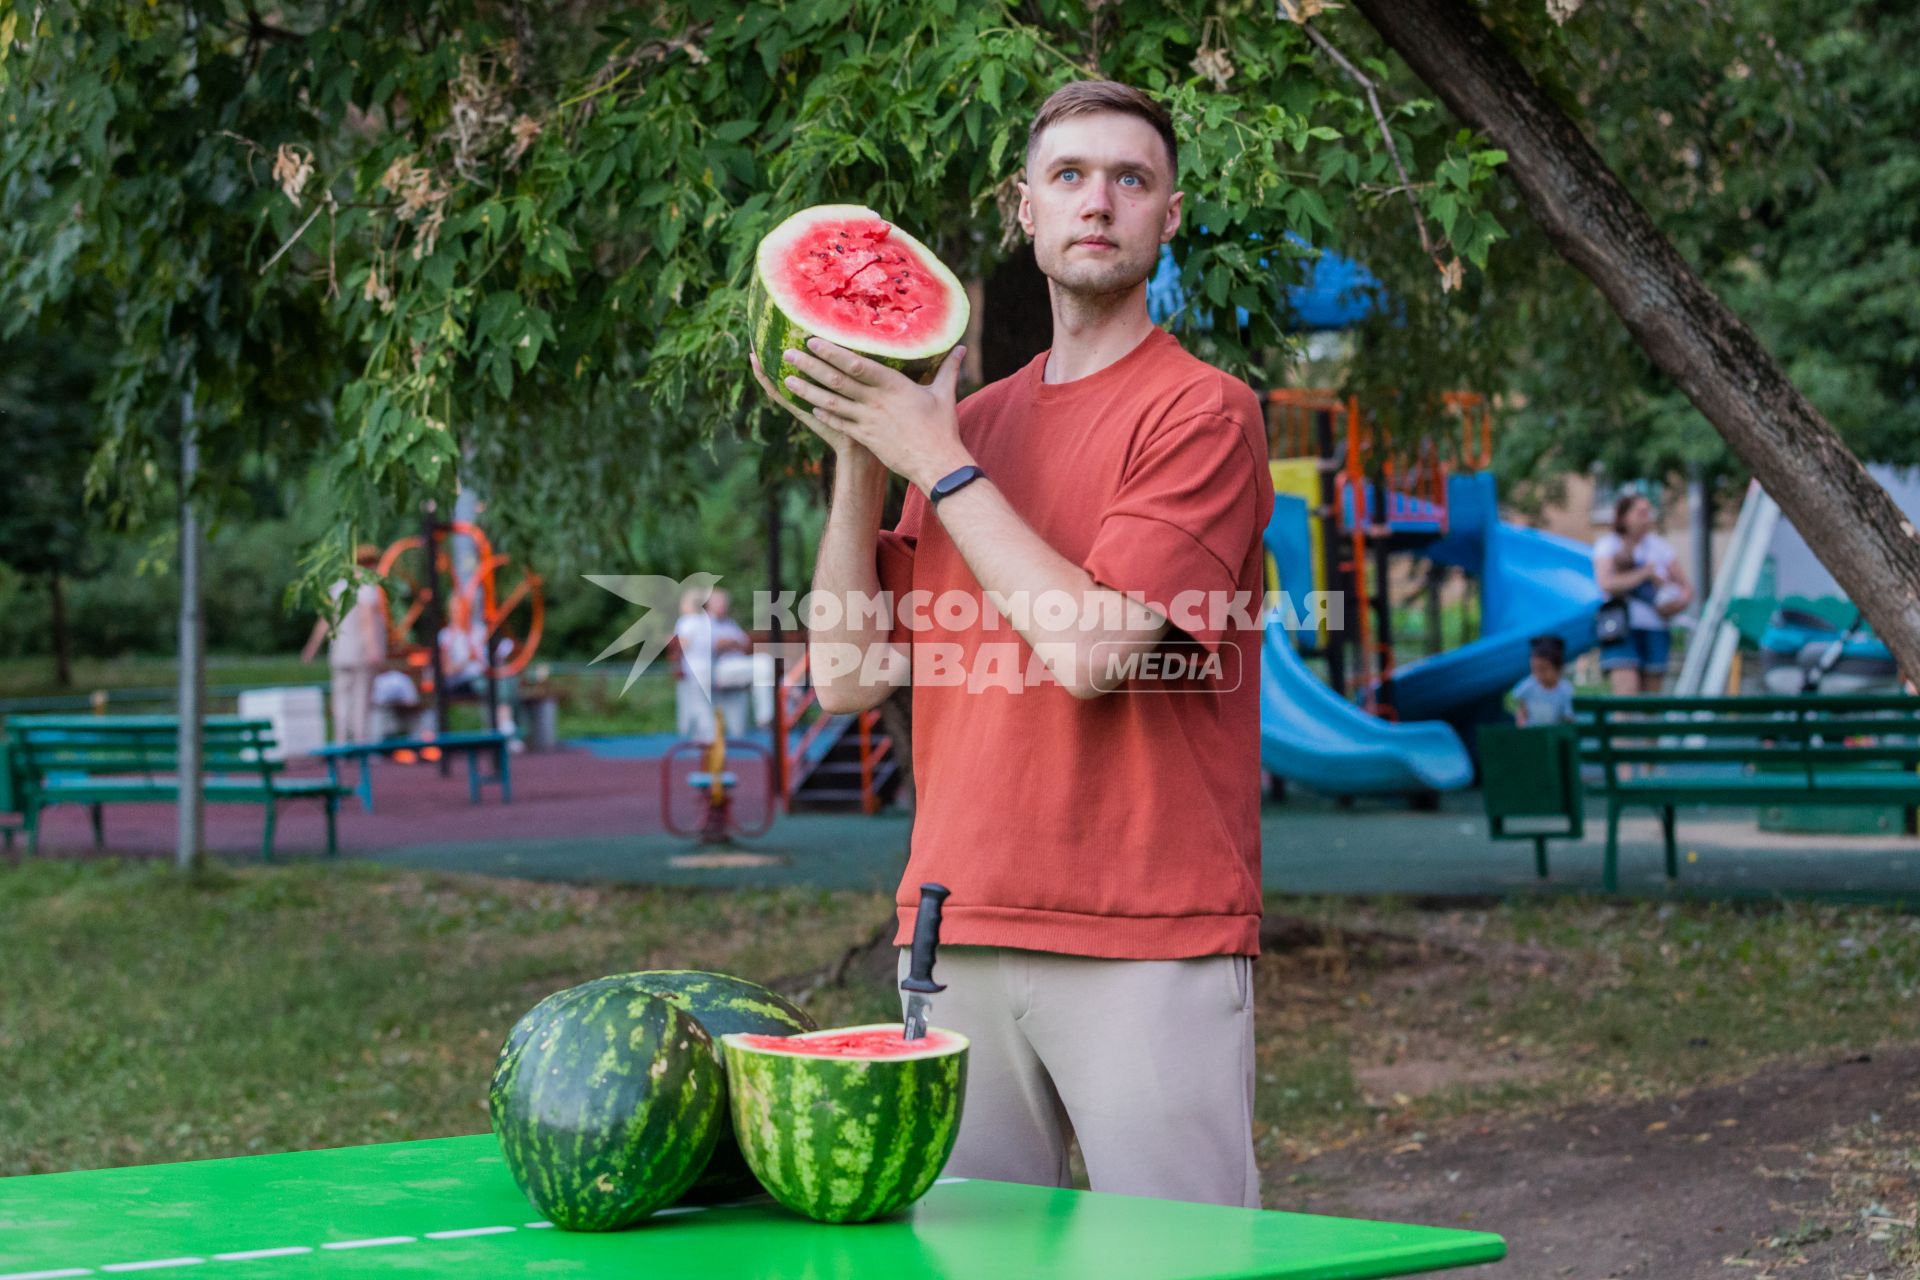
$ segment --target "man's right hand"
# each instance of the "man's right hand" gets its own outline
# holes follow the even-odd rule
[[[783,394],[776,388],[758,362],[757,353],[749,348],[750,366],[754,376],[770,400],[821,437],[836,454],[844,455],[849,449],[860,449],[864,451],[865,447],[850,439],[846,434],[827,425],[813,412],[796,405],[790,396]]]

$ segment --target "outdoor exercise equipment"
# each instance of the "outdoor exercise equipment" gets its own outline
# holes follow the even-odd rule
[[[522,672],[538,650],[544,627],[544,600],[540,575],[496,550],[483,530],[472,522],[439,520],[435,502],[424,506],[421,533],[396,540],[384,549],[376,569],[386,584],[389,602],[389,653],[413,668],[435,702],[437,730],[444,732],[448,724],[451,700],[439,642],[440,632],[449,622],[481,632],[485,662],[485,699],[489,729],[499,725],[499,682]],[[439,765],[445,774],[451,763],[443,757]]]
[[[662,821],[674,835],[695,837],[700,845],[731,845],[735,836],[757,837],[770,829],[776,811],[773,753],[755,742],[727,738],[725,712],[714,708],[714,735],[710,744],[684,739],[668,749],[660,770]],[[766,782],[762,815],[756,826],[742,827],[737,824],[733,808],[733,794],[739,784],[738,775],[726,768],[729,752],[741,752],[761,759]],[[675,820],[674,791],[675,761],[691,756],[700,758],[701,768],[684,775],[686,784],[699,795],[702,806],[698,824],[684,825]]]

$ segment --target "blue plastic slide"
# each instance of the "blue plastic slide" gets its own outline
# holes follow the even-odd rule
[[[1281,609],[1267,625],[1261,664],[1261,756],[1264,769],[1288,781],[1331,794],[1460,789],[1471,782],[1473,766],[1457,734],[1444,723],[1394,723],[1372,716],[1334,693],[1301,659],[1284,624],[1290,614]],[[1307,515],[1304,501],[1279,494],[1265,539],[1280,571],[1283,589],[1292,593],[1299,616],[1305,614],[1304,592],[1288,583],[1311,582]]]
[[[1499,521],[1492,475],[1484,473],[1449,478],[1449,534],[1422,551],[1435,562],[1463,568],[1481,580],[1482,609],[1480,638],[1458,648],[1411,662],[1396,669],[1391,700],[1402,721],[1450,719],[1500,696],[1529,672],[1529,642],[1535,635],[1552,634],[1563,639],[1569,661],[1593,645],[1593,617],[1603,598],[1591,571],[1591,547],[1572,539]]]

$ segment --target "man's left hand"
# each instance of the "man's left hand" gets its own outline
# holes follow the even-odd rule
[[[808,339],[806,351],[787,350],[786,357],[805,377],[788,376],[784,389],[808,404],[823,422],[868,448],[885,466],[925,490],[951,471],[974,461],[959,439],[956,405],[956,386],[965,349],[958,346],[950,353],[929,385],[921,386],[894,369],[817,337]]]

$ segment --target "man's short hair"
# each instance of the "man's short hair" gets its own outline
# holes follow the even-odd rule
[[[1040,136],[1050,126],[1061,121],[1096,112],[1112,112],[1134,116],[1150,123],[1165,142],[1170,166],[1169,181],[1178,183],[1177,142],[1170,114],[1162,105],[1139,89],[1111,80],[1086,80],[1070,83],[1053,92],[1040,106],[1030,125],[1026,151],[1029,181],[1033,179],[1030,164]]]
[[[1555,667],[1564,667],[1566,658],[1566,646],[1563,638],[1557,635],[1547,634],[1533,637],[1530,642],[1530,656],[1542,658]]]

